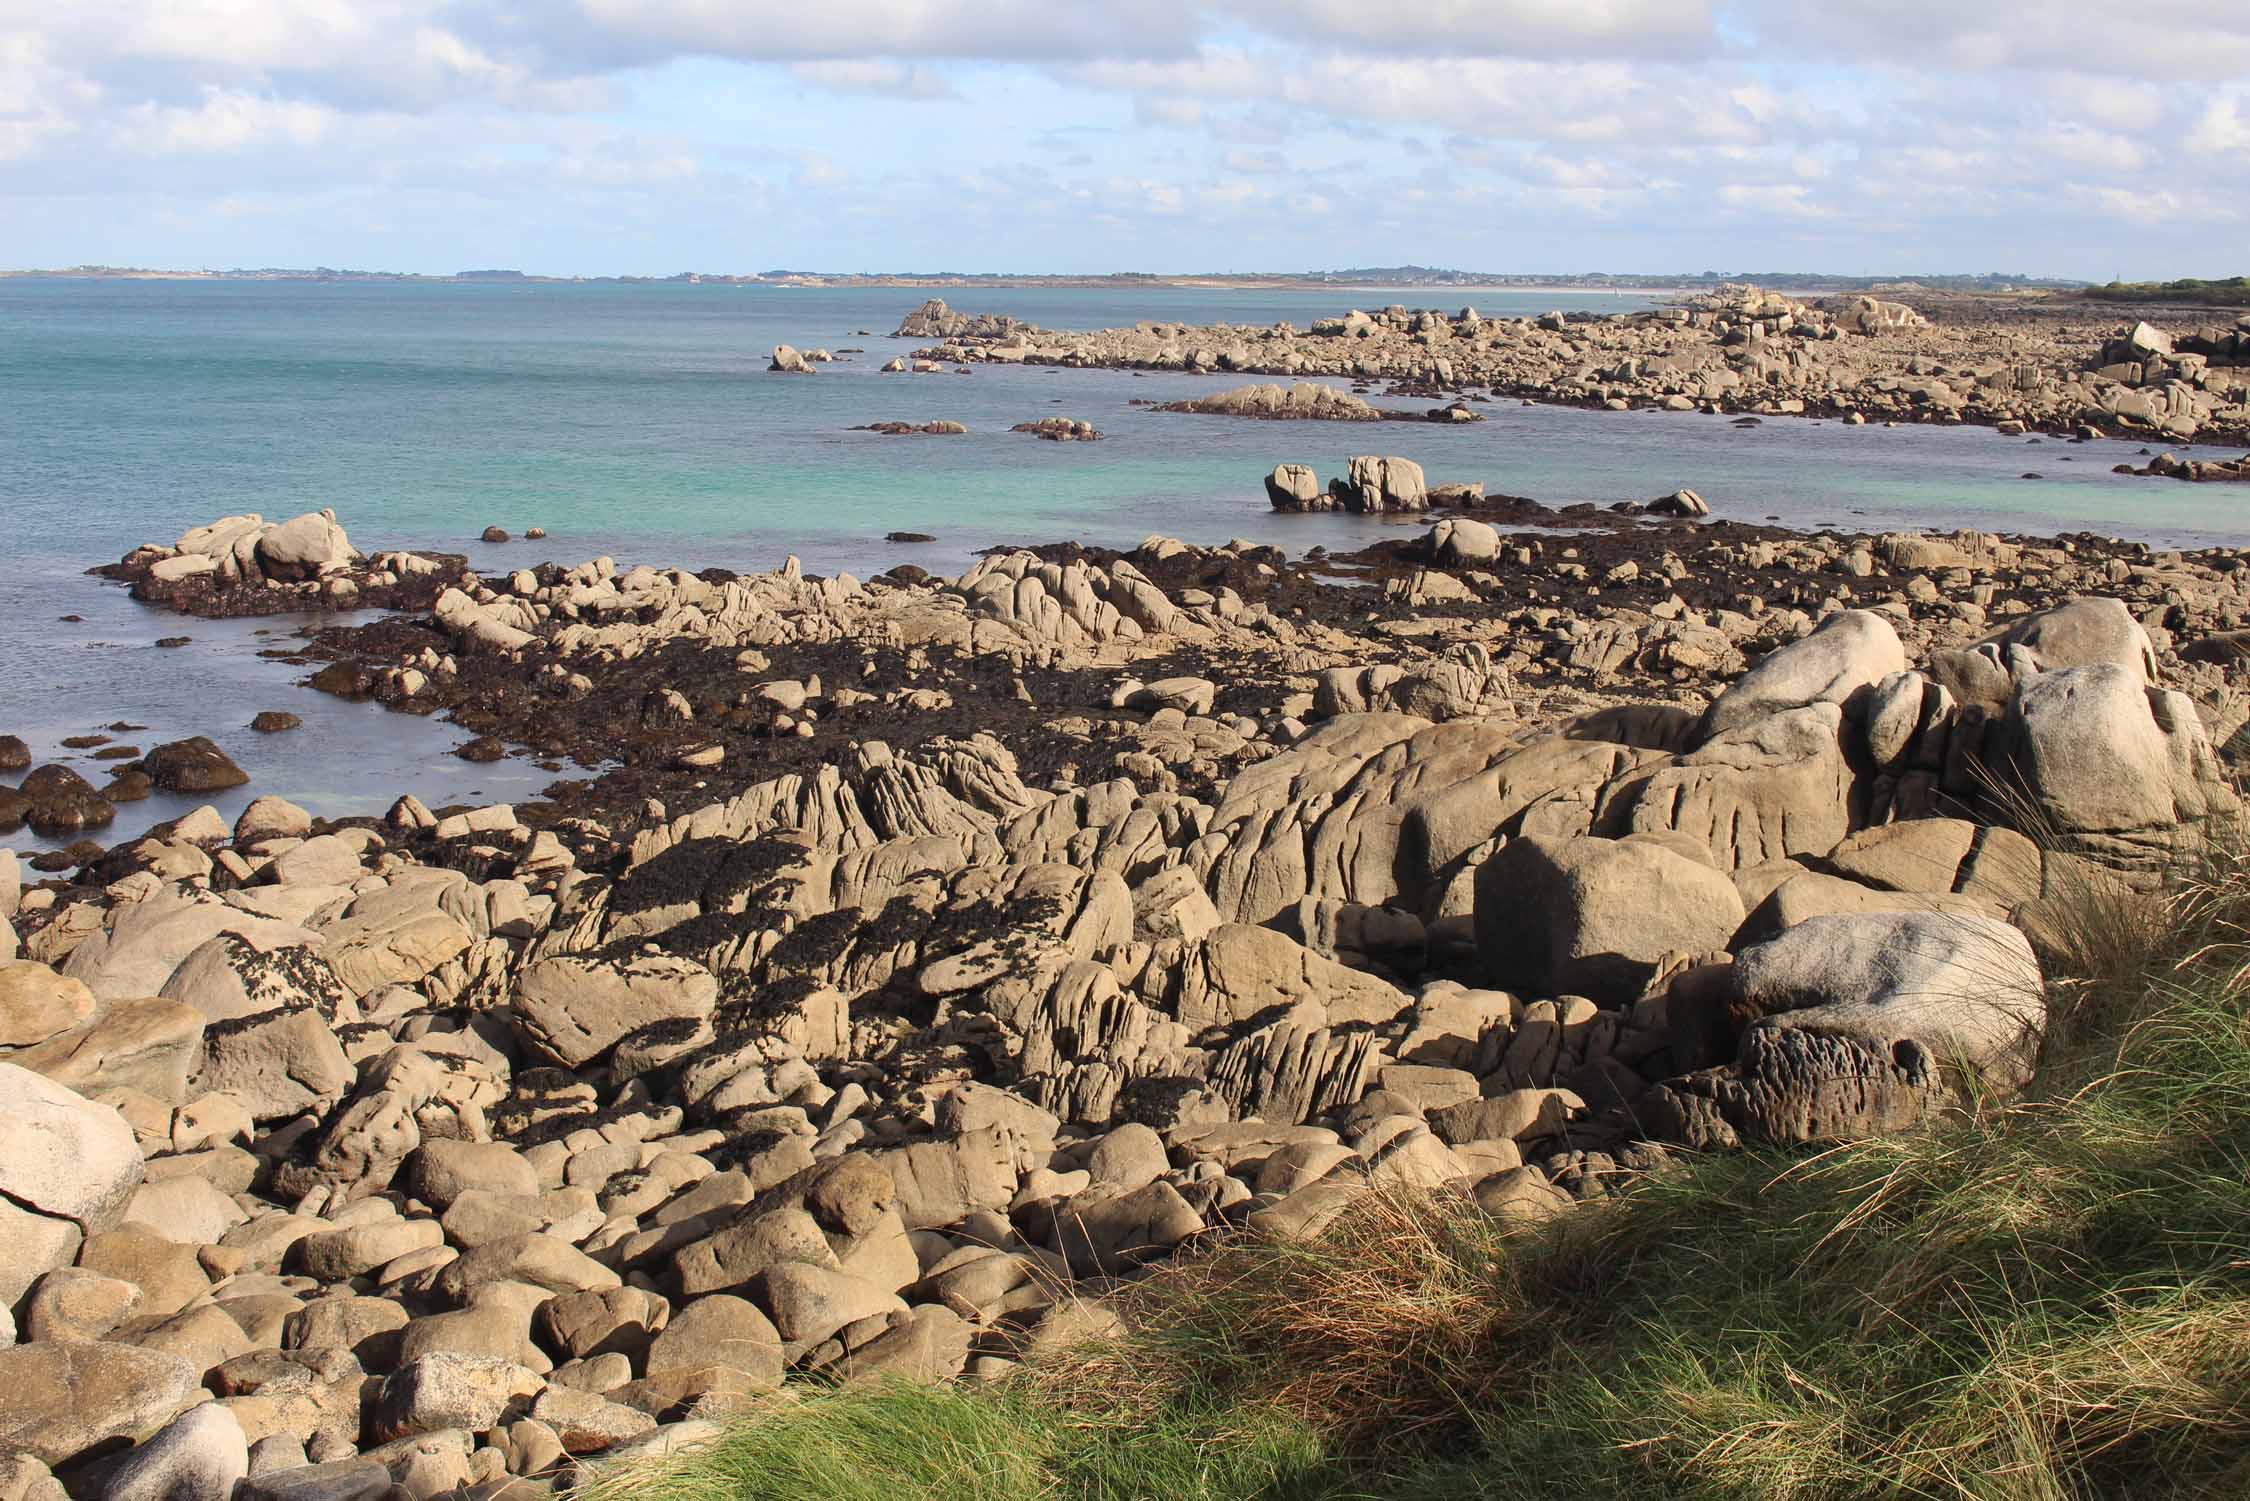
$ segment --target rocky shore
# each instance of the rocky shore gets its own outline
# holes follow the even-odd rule
[[[11,1497],[287,1501],[553,1493],[595,1460],[703,1443],[727,1409],[796,1379],[987,1380],[1110,1319],[1106,1294],[1209,1235],[1307,1236],[1375,1185],[1412,1184],[1515,1218],[1565,1215],[1696,1152],[1871,1136],[2022,1087],[2042,1042],[2047,915],[2088,883],[2128,890],[2238,805],[2226,779],[2249,714],[2250,576],[2240,552],[2168,553],[2097,538],[1807,534],[1695,519],[1688,502],[1604,512],[1459,493],[1393,539],[1345,557],[1150,539],[1125,554],[1070,545],[992,555],[950,580],[906,564],[872,580],[554,563],[480,577],[460,559],[355,551],[334,516],[226,519],[117,565],[139,598],[191,614],[387,600],[400,614],[312,632],[302,651],[316,687],[450,718],[498,747],[588,769],[535,805],[430,810],[406,794],[381,815],[328,822],[266,797],[229,826],[205,809],[36,882],[0,855],[0,1443]],[[1924,335],[1881,306],[1831,314],[1834,342]],[[1430,502],[1425,478],[1379,458],[1340,489]]]
[[[322,510],[272,524],[256,513],[224,518],[181,535],[172,545],[146,545],[94,573],[128,584],[134,599],[206,618],[257,616],[321,609],[428,610],[445,590],[473,579],[465,555],[388,552],[364,559],[332,511]]]
[[[1551,313],[1528,319],[1485,319],[1472,308],[1355,310],[1309,327],[1155,323],[1089,332],[1047,331],[1005,316],[964,316],[934,299],[901,325],[898,335],[939,340],[914,355],[935,370],[985,362],[1334,378],[1387,383],[1400,395],[1464,393],[1622,410],[1650,407],[1770,416],[1807,415],[1858,421],[1969,422],[2020,431],[2133,435],[2239,443],[2250,439],[2250,322],[2182,319],[2120,323],[2097,307],[1949,301],[1935,319],[1899,303],[1854,296],[1812,306],[1744,284],[1725,287],[1676,307],[1613,315]],[[1289,411],[1245,397],[1242,415],[1329,417],[1338,410]]]

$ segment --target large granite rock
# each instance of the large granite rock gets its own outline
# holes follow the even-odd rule
[[[0,1062],[0,1305],[13,1306],[44,1271],[69,1264],[84,1236],[117,1225],[143,1175],[142,1156],[132,1130],[114,1108],[92,1102],[44,1076]]]
[[[1733,978],[1746,1013],[1761,1017],[1756,1027],[1804,1030],[1857,1040],[1883,1050],[1910,1041],[1928,1052],[1942,1068],[2012,1090],[2029,1081],[2047,1016],[2044,980],[2029,941],[2019,929],[1993,918],[1955,913],[1895,912],[1810,918],[1767,942],[1745,950],[1737,957]]]
[[[664,1021],[697,1021],[710,1015],[718,1000],[718,981],[707,969],[686,960],[658,956],[620,966],[577,958],[550,958],[527,967],[518,982],[514,1013],[527,1044],[566,1066],[581,1066],[600,1056],[629,1033]]]
[[[292,582],[317,577],[343,568],[359,558],[332,509],[302,514],[267,530],[256,544],[256,556],[262,570],[274,578]]]
[[[1906,669],[1904,649],[1895,629],[1882,616],[1861,609],[1834,613],[1808,635],[1776,651],[1728,687],[1708,708],[1698,729],[1700,742],[1743,728],[1778,712],[1820,703],[1853,706],[1886,676]]]
[[[88,1456],[117,1441],[155,1433],[201,1395],[198,1367],[182,1356],[116,1343],[41,1342],[0,1350],[0,1450],[20,1449],[53,1466]]]
[[[1539,995],[1584,995],[1604,1004],[1623,1005],[1637,999],[1661,960],[1721,952],[1746,916],[1735,885],[1694,842],[1677,835],[1641,834],[1615,840],[1590,836],[1560,839],[1526,836],[1512,840],[1477,870],[1475,930],[1489,984]]]
[[[2101,855],[2142,859],[2175,846],[2182,832],[2238,805],[2220,774],[2209,740],[2192,701],[2183,694],[2149,686],[2140,666],[2108,664],[2066,668],[2034,674],[2020,685],[2000,726],[2003,753],[2015,779],[2009,810],[2035,833],[2047,833]]]
[[[1361,455],[1350,458],[1347,477],[1337,483],[1337,492],[1348,510],[1364,512],[1416,512],[1428,509],[1428,486],[1420,464],[1400,457]]]
[[[102,1501],[229,1501],[236,1483],[249,1473],[249,1449],[244,1430],[235,1416],[222,1404],[206,1403],[188,1409],[148,1440],[135,1448],[112,1473]]]

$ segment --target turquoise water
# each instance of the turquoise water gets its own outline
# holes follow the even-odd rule
[[[1979,430],[1855,428],[1778,419],[1752,430],[1694,414],[1609,414],[1493,403],[1486,424],[1444,428],[1261,424],[1159,414],[1128,404],[1210,392],[1235,378],[993,367],[968,375],[882,376],[879,364],[913,345],[886,335],[926,294],[911,290],[0,281],[0,732],[22,733],[44,759],[60,739],[121,718],[151,725],[133,743],[208,731],[253,772],[253,791],[282,791],[324,811],[358,810],[410,787],[432,801],[522,795],[545,778],[513,761],[477,768],[438,755],[461,737],[448,727],[320,699],[255,654],[281,622],[225,626],[155,617],[81,571],[225,513],[335,507],[359,546],[465,550],[484,568],[595,556],[693,566],[771,567],[793,552],[813,571],[873,572],[907,559],[946,572],[989,544],[1066,538],[1125,545],[1158,531],[1209,543],[1240,535],[1290,547],[1362,545],[1384,522],[1270,514],[1259,480],[1281,460],[1337,471],[1350,453],[1376,447],[1420,460],[1434,481],[1467,480],[1552,502],[1650,497],[1689,485],[1727,516],[1811,525],[2091,529],[2189,545],[2250,540],[2238,498],[2210,489],[2110,475],[2133,445],[2032,445]],[[1395,300],[1392,292],[1246,292],[1149,288],[950,293],[954,305],[1071,329],[1161,321],[1296,322]],[[807,378],[765,374],[777,342],[866,351]],[[1108,436],[1099,444],[1046,444],[1005,429],[1056,412],[1091,421]],[[1505,317],[1573,304],[1559,294],[1448,293],[1443,302]],[[844,430],[860,422],[962,420],[970,436],[889,438]],[[307,730],[269,739],[240,728],[267,706],[304,714]],[[486,525],[547,528],[546,542],[494,548],[473,541]],[[938,545],[908,549],[879,540],[893,529],[936,533]],[[122,828],[178,812],[153,802],[123,812]],[[1576,305],[1614,311],[1643,303],[1599,295]],[[196,638],[180,651],[152,646],[169,633]]]

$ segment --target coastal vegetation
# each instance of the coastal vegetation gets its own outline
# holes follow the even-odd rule
[[[2114,281],[2085,289],[2081,294],[2087,300],[2105,302],[2189,304],[2223,307],[2250,307],[2250,277],[2235,276],[2216,280],[2188,278],[2159,282],[2132,282]]]

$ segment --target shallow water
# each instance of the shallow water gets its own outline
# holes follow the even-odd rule
[[[127,744],[208,732],[253,775],[247,794],[278,791],[322,812],[373,811],[405,789],[435,804],[528,795],[549,778],[519,760],[476,767],[441,754],[466,738],[452,726],[336,702],[293,686],[295,670],[256,655],[301,620],[218,624],[157,616],[82,570],[225,513],[335,507],[358,545],[465,551],[484,570],[607,554],[623,561],[765,569],[794,553],[813,571],[875,572],[904,560],[949,573],[985,545],[1071,538],[1126,546],[1155,531],[1207,543],[1241,535],[1290,548],[1360,546],[1396,522],[1270,513],[1260,479],[1278,461],[1337,472],[1353,451],[1398,452],[1421,462],[1434,482],[1465,480],[1554,503],[1648,498],[1688,485],[1727,517],[1807,526],[2090,529],[2186,546],[2250,541],[2239,498],[2216,488],[2110,475],[2137,445],[2036,443],[1976,429],[1857,428],[1780,418],[1751,429],[1697,414],[1609,413],[1491,403],[1486,423],[1455,427],[1261,423],[1157,413],[1128,404],[1209,393],[1243,378],[992,367],[968,375],[882,376],[877,367],[915,343],[886,336],[925,295],[908,289],[785,290],[674,286],[417,286],[0,280],[0,731],[23,734],[41,760],[60,757],[59,740],[122,719],[145,725]],[[1395,294],[1100,289],[951,294],[955,305],[1072,329],[1155,321],[1307,322]],[[772,346],[865,350],[808,378],[765,374]],[[1061,445],[1007,432],[1010,424],[1056,413],[1094,422],[1104,441]],[[1503,317],[1572,304],[1558,294],[1446,294]],[[970,435],[891,437],[846,431],[857,423],[962,420]],[[110,836],[180,813],[195,799],[126,806]],[[263,708],[288,708],[307,722],[294,734],[259,737],[245,726]],[[486,547],[474,540],[486,525],[547,528],[546,541]],[[894,529],[936,533],[935,545],[884,544]],[[1637,299],[1580,297],[1599,311],[1638,307]]]

